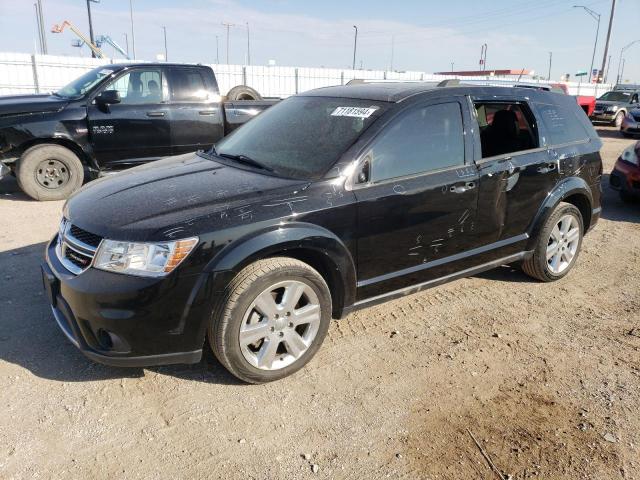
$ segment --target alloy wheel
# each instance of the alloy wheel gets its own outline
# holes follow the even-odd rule
[[[549,270],[554,274],[558,275],[565,271],[571,264],[573,259],[576,255],[580,240],[580,227],[577,219],[572,215],[568,214],[561,217],[552,230],[549,238],[546,253],[547,262]]]

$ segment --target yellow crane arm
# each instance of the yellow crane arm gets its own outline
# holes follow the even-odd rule
[[[59,24],[53,25],[51,32],[54,33],[63,33],[65,27],[69,27],[76,36],[89,46],[89,47],[98,58],[104,58],[104,55],[101,50],[88,39],[72,24],[66,20]]]

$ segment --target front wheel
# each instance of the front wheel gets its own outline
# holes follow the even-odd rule
[[[59,145],[48,144],[34,146],[25,151],[17,163],[16,174],[18,184],[23,191],[33,199],[42,201],[61,200],[68,198],[72,193],[81,187],[84,179],[84,168],[78,157],[70,150]]]
[[[580,212],[574,205],[562,202],[556,208],[545,222],[539,234],[533,254],[530,258],[523,262],[523,271],[532,277],[545,282],[555,281],[567,275],[574,265],[580,251],[584,229],[582,216]]]
[[[298,260],[284,257],[275,257],[254,262],[242,270],[230,283],[213,312],[208,331],[209,342],[216,357],[234,376],[249,383],[263,383],[283,378],[297,371],[310,361],[321,345],[328,330],[331,317],[331,296],[326,283],[320,274],[308,265]]]
[[[625,113],[621,111],[622,112],[618,112],[615,117],[613,122],[613,126],[620,128],[620,127],[622,124],[625,114]]]

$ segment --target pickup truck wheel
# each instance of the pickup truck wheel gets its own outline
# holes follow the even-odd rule
[[[18,184],[23,191],[33,199],[43,201],[60,200],[65,199],[82,186],[84,175],[84,168],[78,157],[67,148],[57,145],[37,145],[25,151],[17,163],[16,174]]]
[[[621,111],[616,114],[616,115],[613,122],[613,126],[620,128],[620,127],[622,124],[625,114],[623,111]]]
[[[246,267],[232,280],[213,311],[208,331],[208,339],[215,356],[234,376],[248,383],[262,383],[277,380],[292,374],[309,362],[321,345],[328,330],[331,317],[331,297],[327,284],[319,273],[308,265],[298,260],[284,257],[278,257],[256,261]]]
[[[523,271],[532,277],[545,282],[555,281],[567,275],[574,265],[580,251],[584,229],[581,213],[574,205],[562,202],[556,208],[545,223],[539,234],[534,252],[532,257],[524,261],[522,265]]]

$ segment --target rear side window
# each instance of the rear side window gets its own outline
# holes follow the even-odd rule
[[[376,139],[367,155],[371,166],[371,180],[374,182],[457,166],[464,164],[464,148],[463,125],[461,109],[459,103],[444,103],[414,109],[393,122]]]
[[[538,134],[535,127],[534,117],[527,104],[518,102],[497,102],[493,103],[487,102],[475,102],[481,140],[482,157],[485,158],[509,154],[532,149],[539,147]]]
[[[583,126],[581,120],[578,118],[577,113],[584,114],[578,107],[572,108],[566,105],[558,104],[553,105],[547,104],[538,104],[537,107],[546,130],[549,137],[549,143],[556,145],[564,144],[588,140],[589,136],[588,132]]]
[[[208,92],[202,75],[200,71],[192,69],[177,68],[171,70],[169,82],[171,97],[171,101],[188,102],[198,102],[208,100]]]

